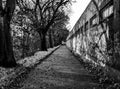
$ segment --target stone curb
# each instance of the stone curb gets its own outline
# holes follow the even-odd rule
[[[39,60],[39,62],[38,62],[32,66],[28,67],[21,66],[16,68],[15,67],[15,71],[11,73],[4,79],[4,77],[1,81],[0,79],[0,89],[9,89],[12,84],[14,84],[14,80],[15,82],[17,78],[18,79],[17,82],[20,82],[20,81],[19,77],[21,77],[25,74],[27,74],[32,70],[30,69],[34,69],[38,64],[40,64],[54,52],[62,46],[59,46],[54,49],[49,53]],[[11,89],[12,89],[12,88],[11,87]],[[19,80],[19,81],[18,81],[18,80]]]

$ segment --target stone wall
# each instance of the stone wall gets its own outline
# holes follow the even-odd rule
[[[120,1],[118,0],[106,0],[102,2],[100,1],[102,0],[97,0],[97,3],[102,12],[103,18],[100,23],[99,21],[99,17],[95,8],[94,4],[91,1],[90,3],[87,8],[86,8],[84,12],[78,20],[73,29],[70,33],[71,37],[68,38],[68,42],[71,49],[76,53],[82,56],[84,56],[85,59],[89,60],[93,60],[97,63],[103,66],[107,65],[106,64],[110,66],[116,66],[120,65],[120,29]],[[101,4],[105,2],[106,4],[107,5],[103,4]],[[113,9],[112,7],[113,5]],[[94,23],[93,21],[94,19]],[[86,27],[87,26],[89,27]]]

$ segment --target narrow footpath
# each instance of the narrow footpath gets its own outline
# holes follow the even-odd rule
[[[93,79],[94,76],[90,74],[82,67],[80,63],[72,54],[65,46],[62,46],[58,49],[51,55],[40,64],[32,71],[28,74],[28,76],[25,80],[25,81],[20,84],[22,86],[18,89],[102,89],[100,88],[99,88],[99,84],[96,83]]]

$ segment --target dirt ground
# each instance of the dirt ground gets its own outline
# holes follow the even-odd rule
[[[40,64],[35,67],[27,76],[22,82],[18,84],[20,86],[18,87],[12,87],[12,89],[101,89],[98,83],[94,81],[94,75],[89,74],[81,65],[80,63],[72,54],[65,46],[62,46],[51,55]]]

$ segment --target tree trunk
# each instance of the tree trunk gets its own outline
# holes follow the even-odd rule
[[[47,51],[46,38],[46,33],[41,31],[41,30],[38,31],[41,41],[41,51]],[[44,31],[44,30],[43,29],[43,31]]]
[[[1,41],[0,46],[0,65],[5,64],[3,63],[4,61],[5,57],[5,53],[4,50],[5,52],[4,47],[4,43],[5,39],[4,38],[4,34],[2,25],[3,23],[2,24],[3,20],[2,22],[3,19],[4,18],[0,17],[1,22],[0,25],[0,43]]]
[[[42,42],[41,41],[42,34],[40,32],[39,34],[39,38],[40,36],[39,42],[36,43],[36,45],[40,44],[39,45],[38,47],[40,51],[42,49],[41,46]]]
[[[43,51],[47,51],[46,38],[46,33],[42,33],[41,42],[41,50]]]
[[[3,15],[5,16],[0,18],[2,19],[1,23],[0,36],[1,34],[0,39],[1,43],[0,48],[0,66],[7,67],[12,67],[16,66],[15,58],[14,57],[13,52],[13,48],[11,38],[10,28],[10,24],[9,15],[5,14],[7,15]]]
[[[16,3],[16,0],[12,0],[12,3],[11,0],[6,0],[6,4],[4,8],[3,8],[2,4],[3,4],[2,0],[0,0],[0,23],[1,21],[0,25],[1,29],[0,27],[0,43],[1,41],[0,48],[0,66],[7,67],[12,67],[16,66],[16,62],[13,54],[13,47],[11,39],[11,37],[10,24],[11,18],[12,18]]]
[[[53,43],[52,34],[51,29],[49,33],[49,38],[50,48],[53,48]]]

